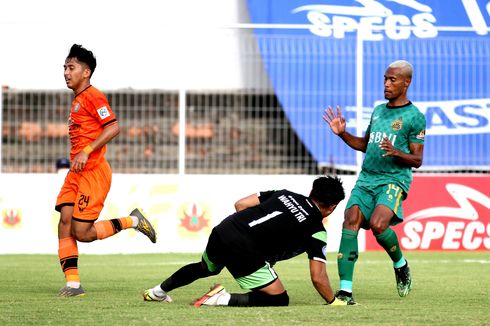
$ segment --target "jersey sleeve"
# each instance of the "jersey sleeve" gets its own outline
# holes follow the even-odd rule
[[[420,112],[418,112],[414,118],[411,131],[410,130],[409,139],[409,143],[413,143],[424,144],[424,143],[426,124],[425,116]]]
[[[274,190],[270,191],[262,191],[258,193],[258,196],[261,203],[269,199],[276,191]]]
[[[116,116],[109,104],[107,100],[103,94],[96,94],[90,99],[93,110],[91,113],[100,124],[100,125],[105,126],[110,124],[116,121]]]
[[[314,234],[311,237],[309,245],[306,251],[309,259],[324,262],[326,263],[326,255],[327,235],[327,231],[319,231]]]

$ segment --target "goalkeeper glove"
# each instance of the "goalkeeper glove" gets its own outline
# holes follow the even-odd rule
[[[341,300],[335,297],[334,298],[330,303],[329,301],[328,305],[335,306],[344,306],[348,305],[348,302],[346,301]]]

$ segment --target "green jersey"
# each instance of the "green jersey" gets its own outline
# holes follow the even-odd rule
[[[361,172],[358,181],[359,185],[387,184],[392,183],[401,187],[407,193],[410,187],[412,180],[412,167],[397,163],[396,158],[389,156],[382,157],[385,152],[379,146],[384,136],[390,140],[394,147],[406,153],[410,153],[409,144],[412,143],[424,144],[424,140],[426,123],[424,115],[419,110],[419,109],[410,102],[408,104],[398,107],[389,107],[386,103],[376,106],[373,111],[367,131],[369,138],[363,163]]]

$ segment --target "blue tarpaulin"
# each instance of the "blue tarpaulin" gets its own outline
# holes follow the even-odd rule
[[[419,1],[412,0],[358,1],[297,0],[293,1],[273,0],[248,0],[250,19],[255,24],[273,24],[269,27],[254,30],[268,76],[292,126],[306,147],[319,164],[341,166],[356,166],[356,153],[330,132],[322,117],[323,107],[340,105],[347,120],[349,131],[356,134],[357,110],[360,104],[357,94],[361,94],[362,125],[365,131],[372,107],[383,101],[383,74],[388,64],[399,59],[408,60],[414,67],[414,75],[408,96],[426,116],[427,124],[424,158],[424,169],[490,168],[490,88],[488,80],[490,73],[490,3],[475,0]],[[358,76],[362,76],[361,90],[356,83]],[[356,65],[360,62],[362,66],[360,75]],[[362,39],[362,49],[359,49],[359,35]]]

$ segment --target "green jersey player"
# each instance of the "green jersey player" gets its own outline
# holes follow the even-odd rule
[[[411,278],[409,266],[401,251],[396,233],[389,227],[403,221],[402,201],[406,198],[412,179],[412,168],[420,168],[423,158],[423,148],[426,124],[424,115],[407,99],[407,92],[412,79],[413,67],[408,61],[398,60],[389,65],[384,76],[384,95],[388,102],[375,107],[368,128],[364,137],[356,137],[346,131],[346,123],[339,106],[336,113],[329,105],[323,118],[329,125],[333,133],[337,135],[353,149],[366,152],[360,174],[346,206],[341,241],[338,256],[338,267],[340,282],[338,297],[348,301],[354,302],[352,295],[352,285],[354,266],[358,256],[358,232],[361,227],[371,229],[377,241],[385,250],[393,261],[398,293],[402,297],[407,296],[411,289]]]

